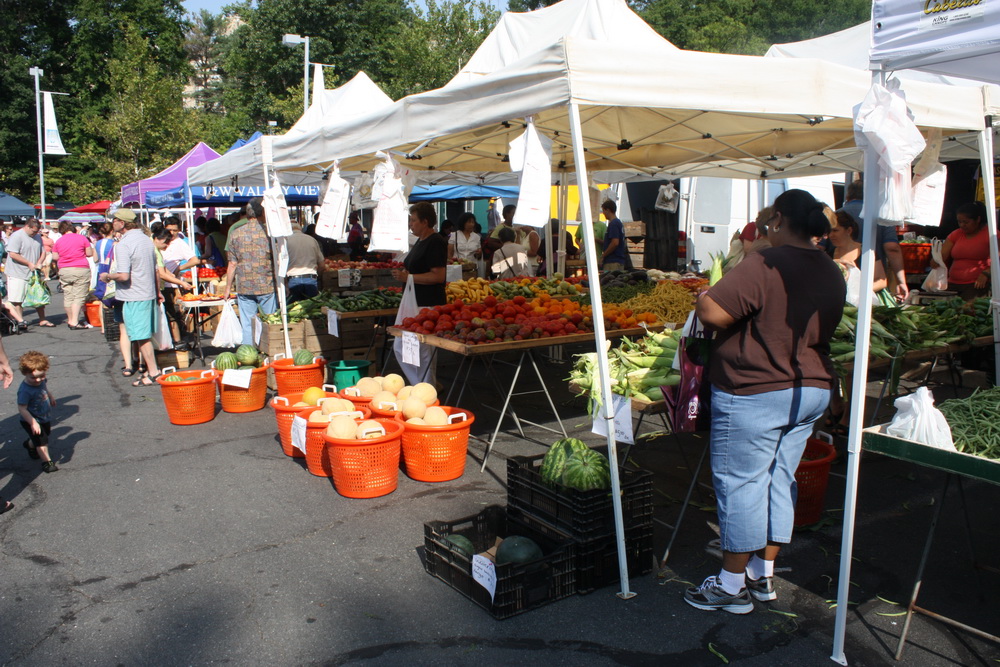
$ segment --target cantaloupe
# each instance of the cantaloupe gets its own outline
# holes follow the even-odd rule
[[[437,392],[434,386],[428,383],[421,382],[413,386],[411,396],[418,398],[424,402],[428,406],[432,405],[437,399]]]
[[[310,404],[303,401],[300,401],[295,403],[290,406],[294,408],[299,408],[310,407]]]
[[[360,440],[367,439],[372,439],[381,437],[386,434],[384,427],[378,422],[374,420],[365,420],[356,427],[355,438]]]
[[[413,417],[423,418],[427,409],[426,405],[420,398],[411,397],[404,400],[401,405],[401,411],[405,419],[415,418]]]
[[[375,376],[371,378],[380,384],[378,386],[382,387],[384,379],[383,376]]]
[[[390,373],[382,378],[382,389],[388,391],[398,394],[400,390],[404,388],[405,382],[403,378],[399,375],[394,373]]]
[[[330,421],[330,417],[328,414],[324,414],[320,409],[309,414],[308,421],[309,424],[314,424],[327,423]]]
[[[446,411],[442,408],[438,406],[431,406],[427,408],[423,418],[427,425],[438,426],[446,425],[448,422],[448,416]]]
[[[364,377],[359,380],[356,386],[360,394],[360,396],[368,398],[372,397],[382,390],[381,386],[374,378],[368,377]]]
[[[414,418],[407,419],[406,422],[407,423],[420,425],[424,425],[426,423],[422,418],[416,417],[412,417]]]
[[[389,391],[384,390],[377,393],[372,399],[371,405],[375,408],[383,410],[398,410],[400,405],[395,394]]]
[[[397,399],[402,401],[410,397],[413,387],[408,385],[404,386],[396,392]]]
[[[302,401],[309,405],[314,406],[317,404],[318,400],[324,397],[326,393],[321,387],[309,387],[303,392]]]
[[[326,432],[330,437],[342,440],[351,440],[355,439],[357,425],[354,418],[344,415],[335,416],[330,419],[330,424]]]
[[[321,407],[323,413],[328,415],[338,412],[350,412],[354,410],[354,405],[350,400],[334,397],[333,397],[322,400]]]

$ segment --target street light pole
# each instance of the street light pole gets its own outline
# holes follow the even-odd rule
[[[282,43],[287,46],[294,46],[300,44],[304,44],[304,59],[303,78],[304,86],[303,101],[304,99],[303,113],[308,112],[309,100],[309,68],[310,46],[310,37],[296,34],[284,34]]]
[[[40,219],[44,224],[46,217],[46,209],[44,179],[44,148],[42,122],[40,78],[43,74],[43,69],[36,67],[30,67],[29,73],[34,79],[36,110],[36,117],[37,137],[39,170],[40,190]]]

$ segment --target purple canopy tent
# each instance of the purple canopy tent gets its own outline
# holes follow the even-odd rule
[[[122,204],[139,203],[141,207],[145,205],[145,193],[152,191],[158,191],[174,189],[179,187],[185,182],[188,168],[200,165],[217,158],[221,155],[202,142],[198,142],[190,151],[174,164],[153,176],[121,187]]]

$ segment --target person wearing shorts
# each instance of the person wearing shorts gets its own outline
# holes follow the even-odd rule
[[[60,237],[53,246],[58,268],[58,274],[64,297],[64,305],[67,315],[67,323],[70,329],[88,329],[93,327],[88,323],[80,324],[80,316],[90,290],[91,271],[88,259],[94,257],[94,250],[85,236],[76,233],[73,223],[63,220],[59,226]]]
[[[140,357],[145,363],[147,371],[131,384],[135,387],[155,386],[155,380],[160,375],[151,338],[158,325],[158,296],[156,280],[156,263],[155,248],[152,241],[143,231],[132,210],[123,208],[115,212],[113,223],[116,232],[123,232],[123,236],[115,247],[116,273],[101,273],[98,279],[104,282],[116,281],[115,299],[122,303],[122,314],[128,339],[138,344]]]
[[[42,242],[39,236],[40,224],[37,219],[29,219],[21,229],[11,235],[6,247],[8,254],[4,269],[7,276],[7,283],[9,310],[17,321],[20,329],[27,329],[27,324],[23,318],[22,304],[24,300],[28,282],[32,272],[42,267],[47,259]],[[40,306],[36,308],[39,318],[38,326],[49,327],[55,326],[46,319],[44,306]]]

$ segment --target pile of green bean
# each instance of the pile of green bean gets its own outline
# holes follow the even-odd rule
[[[955,446],[958,451],[993,459],[1000,459],[1000,387],[975,392],[966,399],[951,399],[940,403],[938,407],[950,425]]]

